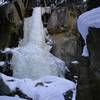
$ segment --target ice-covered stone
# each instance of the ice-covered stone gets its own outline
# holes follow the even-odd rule
[[[85,46],[84,46],[82,55],[85,56],[89,56],[89,53],[88,53],[86,40],[87,38],[89,26],[90,27],[100,28],[100,7],[98,7],[96,8],[86,12],[79,16],[79,19],[78,17],[77,23],[78,29],[82,36],[85,42]]]

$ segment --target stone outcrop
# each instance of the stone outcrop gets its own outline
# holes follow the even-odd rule
[[[76,98],[77,96],[76,100],[92,100],[90,86],[89,72],[89,59],[86,57],[81,57],[79,60],[79,65],[78,63],[77,70],[78,80],[77,85],[78,83],[77,88],[77,95]]]
[[[52,48],[51,52],[56,56],[60,58],[66,62],[68,64],[75,59],[80,55],[80,44],[79,39],[80,37],[78,32],[77,31],[75,26],[76,24],[77,13],[75,12],[78,12],[74,9],[71,9],[67,7],[60,7],[62,8],[58,8],[53,11],[48,21],[48,23],[47,27],[52,39],[54,42],[53,48]]]
[[[90,28],[89,30],[89,34],[87,40],[88,48],[90,55],[89,59],[90,57],[89,75],[90,83],[91,95],[93,99],[94,100],[99,100],[100,98],[100,93],[99,95],[100,91],[100,28]]]
[[[78,80],[77,95],[77,100],[99,100],[100,98],[100,94],[99,96],[100,90],[100,44],[99,46],[100,42],[100,28],[96,28],[90,27],[89,30],[89,35],[87,37],[87,44],[89,52],[89,57],[81,57],[79,60],[79,65],[77,66],[78,68],[77,72],[78,74]]]
[[[18,45],[18,41],[20,37],[21,39],[23,32],[22,28],[23,26],[23,20],[25,11],[24,10],[24,6],[22,2],[22,0],[14,0],[10,1],[6,1],[8,2],[2,5],[0,5],[0,49],[4,49],[6,47],[13,47]]]

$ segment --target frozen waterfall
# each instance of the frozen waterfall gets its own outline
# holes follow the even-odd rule
[[[14,77],[23,78],[39,79],[38,78],[48,75],[61,76],[65,75],[64,74],[65,68],[65,63],[51,54],[49,53],[49,49],[46,49],[50,47],[48,47],[45,42],[45,33],[41,19],[41,7],[35,7],[33,11],[32,17],[25,18],[24,25],[24,38],[20,43],[19,47],[17,48],[12,49],[13,55],[11,62],[11,63],[13,67],[13,75]]]
[[[34,7],[34,11],[32,15],[33,16],[24,19],[24,38],[21,42],[20,44],[21,46],[26,45],[33,45],[31,44],[36,45],[43,48],[46,46],[45,40],[45,36],[46,36],[42,21],[41,17],[42,13],[41,8],[40,7],[36,7],[35,9]]]

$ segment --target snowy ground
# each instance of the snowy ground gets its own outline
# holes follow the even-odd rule
[[[72,100],[75,100],[76,90],[76,86],[73,82],[63,78],[61,78],[54,76],[47,76],[34,81],[30,79],[18,79],[6,76],[7,75],[1,74],[0,75],[0,76],[3,80],[6,85],[10,88],[11,92],[17,90],[15,89],[19,89],[21,91],[30,98],[32,98],[34,100],[65,100],[64,97],[64,93],[65,93],[70,90],[74,93],[73,94]],[[22,100],[24,99],[20,99],[18,96],[14,97],[0,96],[0,100]],[[28,100],[27,98],[26,100]]]

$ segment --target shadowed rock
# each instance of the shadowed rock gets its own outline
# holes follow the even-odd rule
[[[1,75],[0,77],[0,95],[8,95],[10,93],[10,89],[9,88],[3,81]]]

